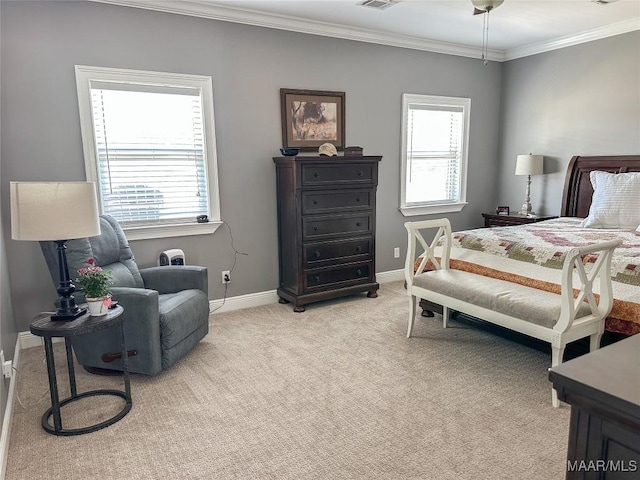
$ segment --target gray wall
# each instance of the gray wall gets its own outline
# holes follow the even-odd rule
[[[346,144],[363,146],[366,154],[382,154],[377,216],[377,272],[401,269],[404,258],[392,259],[393,248],[399,246],[404,256],[406,238],[403,224],[407,219],[398,212],[401,93],[413,93],[471,97],[468,205],[461,213],[450,216],[455,229],[481,226],[481,212],[495,208],[495,174],[498,158],[499,120],[502,64],[493,63],[485,68],[480,60],[395,48],[96,3],[74,2],[2,2],[1,23],[2,180],[1,201],[17,331],[28,330],[29,320],[39,311],[50,309],[55,292],[37,244],[10,240],[8,181],[81,180],[85,178],[73,66],[77,64],[210,75],[213,81],[222,217],[232,228],[236,248],[250,255],[239,257],[228,292],[230,296],[272,290],[277,287],[277,241],[274,167],[271,159],[281,145],[279,88],[292,88],[346,91]],[[131,242],[133,251],[142,267],[154,264],[161,250],[175,247],[184,248],[188,262],[209,267],[211,300],[223,297],[219,271],[231,268],[233,259],[228,230],[223,227],[212,235]]]
[[[640,154],[640,31],[625,34],[508,62],[503,67],[500,160],[499,203],[519,208],[524,201],[526,177],[514,177],[516,155],[531,153],[545,155],[545,175],[532,177],[531,198],[534,211],[555,215],[559,214],[567,164],[573,155],[609,155]]]
[[[13,320],[13,316],[8,275],[9,275],[3,231],[4,229],[2,222],[0,222],[0,347],[3,351],[6,359],[13,359],[17,336],[17,331]],[[0,375],[0,428],[7,419],[4,418],[4,412],[6,407],[10,382],[9,380]],[[0,174],[0,183],[2,178]]]

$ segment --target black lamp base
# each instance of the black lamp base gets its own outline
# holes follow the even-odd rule
[[[58,261],[58,267],[60,280],[57,289],[59,296],[59,307],[56,313],[50,317],[55,321],[72,321],[87,313],[87,308],[79,308],[76,304],[73,294],[75,287],[69,277],[66,255],[66,240],[57,240],[53,242],[57,245]]]
[[[76,307],[76,310],[71,312],[67,312],[60,309],[55,314],[51,316],[51,321],[71,321],[76,319],[86,314],[87,312],[87,308],[80,308]]]

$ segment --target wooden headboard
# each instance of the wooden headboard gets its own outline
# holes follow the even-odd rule
[[[565,180],[561,210],[560,216],[579,217],[588,217],[593,191],[589,175],[592,170],[606,171],[613,173],[640,172],[640,155],[628,155],[624,156],[574,156],[569,163]]]

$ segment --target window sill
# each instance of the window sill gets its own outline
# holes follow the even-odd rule
[[[430,205],[408,206],[400,207],[400,210],[404,216],[413,216],[445,213],[461,211],[467,204],[467,202],[462,202],[460,203]]]
[[[133,227],[122,227],[128,240],[140,240],[160,238],[179,237],[197,235],[212,234],[224,223],[221,221],[210,221],[206,223],[193,223],[155,226]]]

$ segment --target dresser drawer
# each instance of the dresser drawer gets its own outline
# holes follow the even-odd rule
[[[305,241],[309,240],[335,237],[344,235],[370,233],[372,229],[372,218],[371,214],[330,216],[322,217],[303,217],[302,222],[302,236]]]
[[[302,165],[302,186],[309,186],[332,185],[347,184],[374,184],[376,180],[376,170],[377,164],[368,163],[354,164],[320,164]]]
[[[315,289],[332,288],[336,288],[345,284],[353,284],[362,281],[369,281],[371,274],[371,262],[342,265],[337,267],[321,269],[317,269],[313,271],[306,271],[304,277],[304,289],[311,292]]]
[[[351,190],[308,191],[301,193],[302,203],[302,214],[312,214],[323,213],[335,211],[372,208],[372,199],[373,197],[371,189],[355,189]]]
[[[339,261],[340,263],[367,260],[372,259],[373,247],[373,237],[368,237],[345,241],[336,241],[319,243],[303,244],[303,250],[304,268],[314,268]]]

